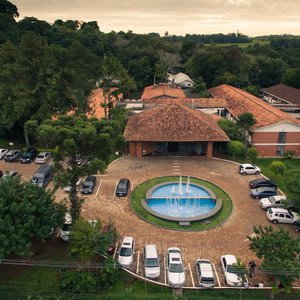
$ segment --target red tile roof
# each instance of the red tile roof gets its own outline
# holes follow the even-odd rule
[[[185,97],[181,99],[176,100],[178,101],[182,104],[195,108],[219,108],[226,107],[226,99],[222,98],[185,98]],[[144,99],[143,102],[146,105],[157,104],[161,104],[170,103],[174,101],[174,99],[164,98],[158,98],[154,99]]]
[[[169,85],[165,83],[161,83],[159,84],[153,85],[146,87],[145,88],[141,97],[142,100],[146,99],[161,98],[171,98],[175,99],[182,98],[186,98],[186,97],[182,89],[177,87],[172,87]]]
[[[182,104],[176,100],[173,101],[131,116],[128,121],[124,133],[124,138],[128,141],[161,141],[170,142],[174,141],[179,142],[204,141],[229,141],[229,139],[219,126],[215,120],[209,116],[199,111],[194,110]]]
[[[295,89],[297,88],[292,87],[282,84],[278,84],[270,87],[261,89],[263,91],[269,94],[277,97],[297,105],[300,105],[300,89]]]
[[[101,118],[105,117],[104,109],[102,106],[103,102],[104,104],[104,98],[103,91],[101,88],[97,88],[92,91],[90,96],[88,100],[89,104],[89,110],[86,114],[86,115],[88,118],[93,117],[95,117],[100,120]],[[67,115],[72,115],[74,114],[74,110],[70,110],[72,111],[67,112]],[[55,119],[58,117],[54,116],[51,118]],[[114,101],[113,99],[114,102],[117,100],[113,97]]]
[[[227,104],[226,108],[236,117],[244,113],[249,112],[253,114],[257,122],[254,126],[254,128],[268,126],[280,122],[286,121],[295,124],[300,124],[300,120],[296,119],[284,112],[274,107],[260,99],[247,92],[243,90],[229,85],[224,84],[219,86],[212,88],[208,90],[210,94],[214,97],[221,97],[226,99]]]

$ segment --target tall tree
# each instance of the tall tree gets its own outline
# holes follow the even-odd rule
[[[99,123],[97,119],[87,119],[86,115],[74,116],[65,116],[61,115],[57,120],[47,120],[40,125],[37,129],[37,135],[39,140],[42,144],[46,144],[51,147],[59,147],[59,154],[55,156],[55,165],[57,172],[56,181],[58,186],[64,186],[70,183],[71,189],[69,194],[70,206],[70,210],[73,222],[79,218],[83,201],[77,194],[76,183],[80,177],[97,173],[99,171],[104,172],[106,168],[106,164],[112,152],[113,134],[108,133]],[[79,166],[76,161],[76,155],[80,154],[89,161]],[[68,168],[65,167],[64,160],[68,160]]]
[[[11,43],[7,43],[2,46],[0,50],[0,63],[2,67],[0,70],[0,119],[3,126],[9,130],[16,126],[23,129],[26,143],[29,147],[29,139],[26,124],[28,120],[36,120],[40,122],[51,115],[64,112],[72,109],[81,108],[81,112],[87,109],[87,98],[97,78],[97,60],[88,50],[78,43],[73,43],[68,50],[58,47],[49,47],[46,41],[38,35],[28,31],[28,33],[23,34],[21,42],[18,48]]]
[[[48,238],[52,228],[62,224],[64,215],[64,207],[53,202],[53,196],[51,192],[30,183],[21,182],[20,177],[1,180],[0,185],[0,258],[4,258],[10,255],[24,256],[31,255],[31,241],[34,239],[42,241]]]
[[[128,75],[127,71],[116,57],[111,56],[107,56],[103,58],[100,74],[101,72],[101,77],[99,82],[99,86],[103,89],[104,98],[105,100],[104,104],[105,117],[111,118],[110,112],[113,107],[113,99],[118,99],[119,94],[122,93],[126,96],[128,96],[130,92],[135,88],[135,83],[132,77]]]

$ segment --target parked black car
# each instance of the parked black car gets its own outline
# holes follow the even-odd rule
[[[34,160],[38,153],[37,149],[30,147],[32,148],[29,148],[24,152],[21,154],[20,161],[22,163],[30,163]]]
[[[116,189],[116,195],[120,197],[126,197],[128,193],[130,186],[130,181],[128,179],[122,178],[119,182]]]
[[[253,189],[252,188],[250,193],[251,197],[257,199],[266,198],[270,196],[274,196],[277,195],[276,187],[258,187],[260,188]]]
[[[81,192],[83,194],[92,194],[94,189],[96,185],[96,176],[95,176],[92,175],[87,177],[82,185]]]
[[[4,158],[5,160],[5,161],[9,162],[13,162],[17,160],[20,156],[21,152],[18,150],[11,150],[7,152]]]
[[[251,189],[257,188],[260,187],[277,187],[277,184],[272,181],[268,179],[263,178],[260,178],[253,180],[249,182],[249,185]]]

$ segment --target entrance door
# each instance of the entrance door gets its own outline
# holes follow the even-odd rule
[[[169,142],[168,145],[168,152],[177,152],[179,151],[179,147],[178,142]]]

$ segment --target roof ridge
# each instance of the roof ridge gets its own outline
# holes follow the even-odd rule
[[[199,111],[197,111],[177,101],[174,101],[174,103],[181,107],[188,112],[192,114],[199,120],[205,123],[206,125],[210,126],[212,125],[207,122],[207,118],[205,121],[205,118],[201,118]],[[217,126],[214,126],[214,130],[215,129],[220,132],[218,133],[224,134],[224,131],[220,128],[215,120],[208,115],[202,112],[200,113],[206,116],[204,117],[211,118],[214,123]],[[227,136],[226,133],[225,135]]]
[[[261,101],[257,99],[253,99],[256,98],[256,96],[252,95],[254,98],[250,98],[250,97],[244,94],[241,89],[225,84],[225,86],[226,86],[230,88],[238,93],[249,100],[255,103],[264,109],[265,109],[269,110],[267,111],[280,118],[281,118],[281,114],[283,112],[279,111],[280,113],[280,114],[279,114],[272,109],[271,111],[269,108],[270,107],[265,106],[260,103]],[[286,119],[289,120],[290,116],[287,115],[289,118]],[[271,108],[273,108],[272,105]],[[264,104],[266,104],[265,102]]]

